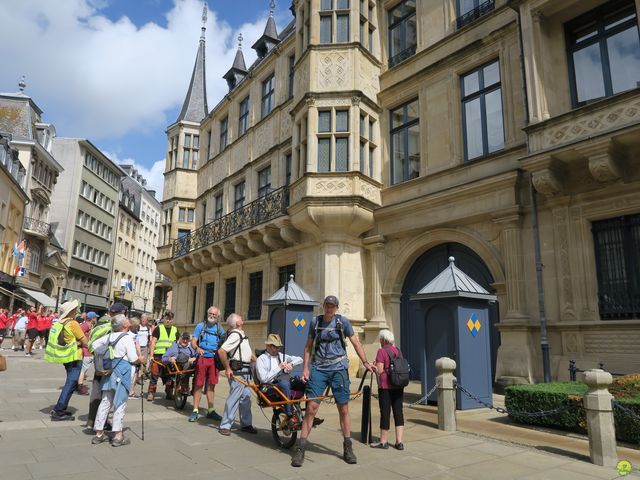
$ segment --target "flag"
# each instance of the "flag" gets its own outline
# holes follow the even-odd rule
[[[26,273],[26,269],[25,267],[17,266],[14,270],[14,277],[24,277]]]
[[[133,284],[131,280],[129,280],[127,286],[127,290],[131,292],[133,291]]]
[[[26,245],[25,241],[24,240],[19,243],[16,248],[17,252],[18,259],[23,259],[25,255]]]

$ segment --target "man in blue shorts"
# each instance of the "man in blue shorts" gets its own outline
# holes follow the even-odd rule
[[[306,394],[308,398],[322,397],[327,385],[331,387],[340,418],[340,423],[343,435],[343,458],[347,464],[357,464],[357,459],[353,451],[351,439],[351,421],[348,406],[350,396],[349,363],[346,350],[346,337],[350,340],[355,351],[367,370],[372,371],[374,367],[367,361],[364,350],[349,321],[337,313],[339,302],[335,296],[331,295],[326,297],[323,303],[324,314],[313,319],[310,325],[308,340],[305,346],[302,379],[307,382]],[[293,455],[291,465],[295,467],[302,467],[307,440],[320,404],[320,399],[307,402],[305,415],[303,421],[300,438]],[[311,358],[313,365],[309,367]]]

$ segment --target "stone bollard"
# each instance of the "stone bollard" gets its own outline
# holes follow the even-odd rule
[[[618,461],[616,447],[616,443],[612,403],[613,397],[606,388],[613,383],[611,374],[600,369],[592,369],[584,372],[583,381],[590,387],[584,398],[584,407],[586,411],[586,416],[589,439],[590,459],[595,465],[615,467]]]
[[[436,378],[437,390],[438,414],[438,429],[446,431],[456,431],[456,392],[454,383],[456,379],[453,373],[456,367],[456,362],[448,357],[442,357],[436,360],[436,367],[438,374]]]

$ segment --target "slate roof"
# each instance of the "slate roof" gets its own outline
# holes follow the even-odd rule
[[[436,298],[449,298],[458,297],[475,298],[491,300],[495,300],[496,296],[492,294],[455,266],[455,261],[454,257],[449,257],[449,266],[425,286],[415,295],[410,296],[412,300],[418,300]]]
[[[205,50],[205,40],[201,38],[189,86],[181,111],[176,122],[185,121],[199,123],[208,114],[208,110],[206,90]]]
[[[310,305],[315,306],[321,304],[314,299],[294,281],[292,276],[288,283],[288,289],[285,294],[285,286],[282,287],[271,296],[270,298],[263,302],[266,305],[279,305],[284,304],[286,295],[287,304],[306,305]]]

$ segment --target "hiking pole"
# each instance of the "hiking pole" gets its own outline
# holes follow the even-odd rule
[[[144,373],[141,377],[142,381],[141,386],[141,396],[140,394],[141,402],[141,419],[142,429],[141,438],[143,442],[144,440]]]

